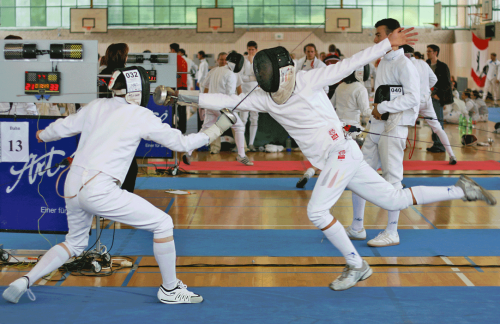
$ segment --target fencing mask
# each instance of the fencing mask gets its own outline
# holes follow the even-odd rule
[[[226,58],[227,64],[230,70],[235,73],[239,73],[243,67],[244,63],[244,56],[234,51],[230,53],[229,53]]]
[[[129,103],[146,107],[148,103],[150,95],[150,86],[149,77],[145,69],[139,66],[132,66],[125,68],[115,70],[112,75],[108,87],[115,95],[125,95],[125,100]],[[116,86],[117,89],[112,89]]]
[[[477,141],[477,137],[475,135],[471,134],[463,134],[461,140],[462,145],[467,146],[469,146],[476,145]]]
[[[286,102],[292,94],[295,87],[295,70],[293,61],[290,56],[288,51],[283,47],[279,46],[279,47],[272,48],[259,51],[254,58],[253,68],[258,84],[262,89],[270,94],[273,101],[280,105]]]
[[[364,82],[368,80],[370,76],[370,65],[368,64],[364,66],[363,67],[356,70],[355,70],[354,74],[356,79],[360,82]]]
[[[384,101],[391,101],[400,96],[404,94],[402,85],[381,85],[376,89],[374,99],[374,103],[379,104]],[[388,120],[389,116],[389,113],[386,113],[382,114],[382,120]]]

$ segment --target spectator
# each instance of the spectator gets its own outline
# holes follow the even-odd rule
[[[325,61],[324,60],[326,57],[326,53],[325,52],[321,52],[319,58],[321,61]]]
[[[435,85],[431,94],[434,109],[442,127],[443,125],[443,106],[453,103],[453,98],[450,72],[446,63],[438,60],[440,49],[437,45],[432,44],[427,46],[427,55],[429,59],[427,61],[433,71],[438,79],[437,83]],[[445,152],[445,149],[438,136],[433,131],[432,138],[434,143],[432,147],[427,148],[427,151],[434,153]]]
[[[452,77],[451,75],[450,82],[451,80],[452,90],[456,90],[457,88],[457,83],[453,75]]]
[[[187,86],[189,90],[194,90],[194,79],[197,72],[198,67],[196,65],[191,59],[189,59],[184,49],[180,49],[178,54],[179,54],[184,58],[187,63],[188,68],[187,81]]]
[[[172,43],[170,46],[170,53],[177,53],[177,86],[176,90],[187,90],[187,79],[188,65],[185,59],[179,54],[180,46],[176,43]],[[187,119],[186,106],[181,106],[177,105],[177,121],[175,124],[176,128],[180,130],[184,134],[186,131],[187,123]]]
[[[419,52],[415,52],[414,55],[415,58],[418,59],[422,59],[422,54]]]

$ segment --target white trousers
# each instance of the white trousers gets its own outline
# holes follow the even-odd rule
[[[433,106],[431,97],[429,96],[426,100],[420,103],[419,113],[421,116],[433,118],[432,120],[426,119],[427,124],[430,126],[433,131],[439,138],[449,156],[455,156],[448,137],[441,124],[437,119],[437,115],[436,114]],[[443,117],[446,121],[445,114],[443,111]]]
[[[121,189],[117,180],[106,174],[98,171],[89,171],[77,166],[72,166],[67,177],[64,188],[65,196],[78,195],[74,198],[65,198],[69,230],[65,243],[73,256],[78,256],[88,246],[89,234],[94,214],[104,218],[153,232],[155,238],[165,238],[173,235],[173,222],[170,216],[141,197]],[[88,182],[95,174],[99,174],[95,178]]]
[[[490,79],[492,80],[487,79],[485,82],[485,85],[483,91],[483,100],[487,100],[486,99],[489,91],[492,94],[494,101],[497,101],[499,90],[499,86],[500,84],[496,83],[497,79]]]
[[[363,154],[354,140],[347,140],[344,144],[332,151],[317,181],[307,208],[308,216],[312,223],[320,229],[326,227],[333,219],[330,210],[335,204],[342,194],[346,187],[364,199],[387,210],[401,210],[406,208],[412,204],[412,196],[409,189],[395,189],[392,184],[388,182],[383,178],[369,165],[363,159]],[[397,126],[396,128],[406,128]]]
[[[256,135],[258,128],[258,121],[259,113],[254,111],[250,112],[246,111],[242,111],[239,113],[242,120],[244,126],[246,126],[249,116],[250,118],[249,139],[249,145],[253,145],[255,140]]]

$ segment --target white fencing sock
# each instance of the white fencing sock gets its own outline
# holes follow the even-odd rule
[[[243,131],[235,131],[234,134],[236,146],[238,151],[238,155],[241,157],[245,157],[245,140]]]
[[[357,252],[348,236],[343,227],[341,223],[337,220],[331,227],[323,231],[324,234],[327,238],[342,254],[346,258],[346,263],[350,265],[354,265],[356,268],[360,268],[362,265],[362,259]]]
[[[258,125],[250,125],[249,132],[249,145],[253,145],[254,143],[255,138],[257,133]]]
[[[154,242],[153,246],[154,254],[156,260],[159,266],[163,281],[163,287],[168,290],[171,290],[175,288],[177,283],[176,272],[176,253],[174,241],[163,243],[158,243]]]
[[[308,176],[308,178],[312,178],[315,174],[315,170],[312,168],[308,168],[305,173],[304,176]]]
[[[389,233],[393,234],[397,233],[398,223],[400,212],[401,211],[388,211],[388,223],[386,229],[386,231],[391,232]]]
[[[69,258],[68,252],[64,248],[59,245],[55,245],[45,253],[41,259],[31,271],[26,275],[29,279],[29,284],[30,286],[34,285],[37,280],[50,273],[62,266]]]
[[[447,152],[450,157],[455,156],[448,137],[445,131],[442,128],[436,132],[437,135],[445,148]]]
[[[360,231],[363,229],[364,225],[364,212],[365,208],[366,200],[365,200],[353,192],[352,194],[353,214],[353,220],[351,226],[351,228],[355,231]]]
[[[444,187],[435,187],[419,186],[411,187],[413,194],[418,205],[427,204],[442,201],[452,200],[456,199],[460,199],[464,197],[464,193],[461,188],[456,186]]]

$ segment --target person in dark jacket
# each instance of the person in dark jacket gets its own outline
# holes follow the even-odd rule
[[[115,69],[124,68],[127,60],[129,49],[128,45],[124,43],[111,44],[107,49],[105,55],[100,62],[104,62],[107,66],[99,73],[105,75],[111,75]],[[133,194],[138,171],[138,165],[136,160],[134,157],[121,188]],[[99,98],[112,98],[112,93],[108,89],[108,85],[110,78],[98,78],[102,81],[99,87]]]
[[[450,72],[446,63],[438,60],[440,49],[437,45],[427,45],[427,55],[428,59],[427,62],[437,77],[438,81],[434,86],[431,94],[433,106],[437,117],[443,127],[443,106],[453,103],[452,85],[450,79]],[[432,147],[426,149],[428,151],[433,153],[444,152],[446,151],[438,136],[433,132],[432,137],[434,143]]]

